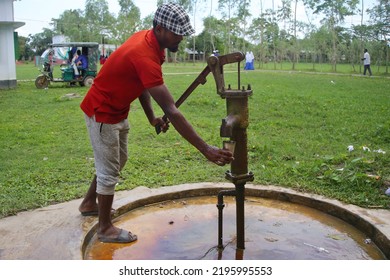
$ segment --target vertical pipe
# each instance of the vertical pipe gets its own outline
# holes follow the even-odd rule
[[[238,62],[238,88],[239,90],[241,86],[240,83],[240,62]]]
[[[220,192],[218,195],[218,202],[217,206],[218,210],[218,249],[223,249],[223,209],[225,205],[224,206],[223,200],[223,196]]]
[[[218,193],[218,202],[217,206],[218,210],[218,249],[223,249],[223,210],[225,205],[224,203],[223,196],[229,195],[232,196],[236,195],[236,190],[223,190]]]
[[[245,221],[244,209],[245,191],[245,184],[236,184],[236,219],[237,241],[237,249],[245,249],[245,233],[244,229]]]

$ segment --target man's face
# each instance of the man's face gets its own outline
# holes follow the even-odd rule
[[[160,27],[158,32],[162,33],[161,34],[160,39],[161,48],[162,47],[166,48],[172,52],[177,52],[179,47],[180,42],[183,40],[183,36],[182,35],[178,35],[172,32],[165,28],[161,27]]]

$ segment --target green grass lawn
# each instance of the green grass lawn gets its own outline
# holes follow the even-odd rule
[[[296,190],[319,194],[364,207],[390,208],[390,198],[383,193],[390,185],[390,80],[382,77],[368,77],[330,74],[322,75],[299,72],[249,71],[241,73],[241,85],[252,84],[253,94],[249,101],[250,124],[248,130],[249,169],[255,174],[255,184],[278,185],[292,188]],[[19,82],[16,89],[0,91],[0,218],[21,211],[70,200],[84,196],[94,172],[92,151],[79,105],[88,88],[82,87],[69,87],[58,82],[45,91],[36,89],[33,81]],[[224,175],[229,166],[221,167],[211,164],[172,128],[166,134],[156,135],[153,127],[149,125],[138,100],[132,106],[130,114],[129,161],[122,173],[118,190],[130,189],[139,186],[155,187],[204,181],[215,182],[226,182]],[[220,120],[226,116],[225,101],[217,95],[213,76],[209,75],[208,82],[197,89],[181,107],[183,113],[207,142],[216,146],[222,146],[222,140],[219,135]],[[164,65],[165,81],[175,97],[179,97],[205,65]],[[33,64],[17,66],[18,79],[33,79],[39,74]],[[229,72],[237,68],[232,66],[225,69],[226,84],[237,85],[237,75]],[[81,98],[65,98],[68,93],[79,94]],[[354,150],[349,152],[347,147],[353,144]],[[162,110],[156,108],[160,115]]]

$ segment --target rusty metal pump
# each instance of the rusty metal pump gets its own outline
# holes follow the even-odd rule
[[[244,58],[243,53],[237,52],[225,56],[217,57],[213,56],[208,59],[208,65],[213,73],[217,88],[217,92],[226,102],[227,116],[222,121],[220,129],[220,136],[229,138],[236,143],[234,151],[234,160],[231,164],[231,170],[226,172],[225,177],[235,185],[235,189],[221,191],[218,195],[218,202],[217,206],[219,211],[218,220],[218,248],[222,254],[223,247],[223,217],[222,217],[224,205],[223,200],[224,195],[235,196],[236,200],[236,233],[237,242],[236,259],[242,259],[245,246],[245,213],[244,209],[245,193],[245,186],[246,182],[254,180],[254,174],[248,171],[247,134],[246,130],[249,124],[248,115],[248,97],[252,95],[252,90],[250,85],[241,88],[240,75],[240,63]],[[238,88],[232,89],[230,84],[226,89],[224,76],[223,65],[234,62],[238,63]]]
[[[224,247],[223,244],[223,209],[224,207],[223,196],[235,196],[236,204],[236,220],[237,242],[236,259],[242,259],[245,246],[245,213],[244,209],[245,193],[245,186],[246,182],[255,180],[252,172],[248,172],[247,134],[246,130],[249,124],[248,115],[248,98],[253,94],[250,85],[246,87],[241,87],[240,74],[240,63],[245,57],[243,53],[238,52],[220,56],[210,56],[207,60],[207,65],[204,69],[176,102],[176,106],[179,107],[195,89],[199,84],[205,84],[207,75],[211,72],[214,77],[218,95],[226,101],[227,116],[222,119],[222,123],[220,129],[220,137],[227,138],[235,144],[234,151],[234,159],[231,165],[231,169],[225,173],[225,178],[235,185],[235,190],[223,190],[219,192],[217,205],[218,211],[218,243],[219,255],[221,258]],[[231,85],[225,86],[224,70],[222,66],[233,63],[238,63],[238,85],[236,89],[232,89]],[[161,128],[156,126],[156,132],[160,134]],[[163,116],[164,121],[168,121],[166,116]]]

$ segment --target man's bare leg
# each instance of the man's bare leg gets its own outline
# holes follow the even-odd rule
[[[114,243],[128,243],[133,242],[137,240],[137,236],[131,233],[116,227],[112,223],[111,216],[111,212],[113,201],[114,195],[102,195],[98,194],[99,219],[99,223],[97,233],[99,240],[103,242]]]
[[[86,213],[91,212],[98,211],[98,207],[96,199],[97,199],[97,195],[96,191],[97,185],[97,179],[96,175],[95,175],[85,196],[79,207],[79,211],[82,213]]]
[[[119,234],[119,230],[113,226],[111,219],[111,210],[113,202],[113,199],[114,195],[102,195],[98,194],[97,197],[98,197],[99,217],[99,221],[98,234],[100,234],[106,236],[111,236],[115,237]]]

